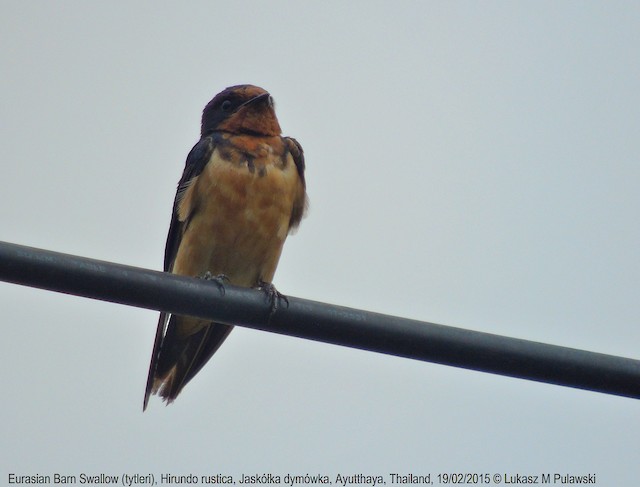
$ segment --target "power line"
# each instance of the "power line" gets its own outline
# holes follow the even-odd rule
[[[28,286],[134,306],[185,315],[287,335],[425,361],[530,380],[640,399],[640,361],[626,358],[529,341],[338,306],[292,297],[280,301],[274,313],[265,292],[228,285],[222,289],[214,282],[12,244],[0,241],[0,280]]]

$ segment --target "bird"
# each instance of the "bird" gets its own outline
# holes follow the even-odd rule
[[[299,226],[308,206],[305,177],[305,162],[303,148],[294,138],[283,136],[276,114],[272,96],[265,89],[252,85],[237,85],[226,88],[215,96],[204,108],[201,121],[200,139],[189,152],[181,179],[178,184],[165,248],[164,271],[179,275],[204,278],[215,276],[220,281],[238,286],[274,290],[272,280],[287,236]],[[168,404],[174,401],[185,386],[211,358],[233,329],[232,325],[210,322],[206,320],[160,312],[143,403],[143,412],[147,407],[150,395],[157,394]]]

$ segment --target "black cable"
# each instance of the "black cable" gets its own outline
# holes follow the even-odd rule
[[[640,361],[413,320],[291,297],[280,301],[274,313],[265,292],[227,285],[222,289],[214,282],[186,277],[7,243],[0,241],[0,280],[39,288],[134,306],[199,317],[219,322],[425,361],[622,396],[640,398]]]

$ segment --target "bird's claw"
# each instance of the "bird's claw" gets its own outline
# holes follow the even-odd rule
[[[212,281],[217,287],[222,296],[224,296],[226,291],[224,287],[225,283],[229,283],[230,281],[227,275],[223,274],[214,275],[208,271],[198,278],[208,281]]]
[[[269,319],[271,319],[278,309],[281,301],[285,302],[288,309],[289,305],[289,301],[287,297],[283,294],[278,291],[273,284],[260,280],[258,284],[257,288],[265,293],[265,295],[271,306],[269,315]]]

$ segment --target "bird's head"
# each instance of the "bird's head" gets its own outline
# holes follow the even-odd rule
[[[205,136],[214,131],[224,131],[236,134],[245,134],[271,136],[279,135],[281,131],[275,112],[273,99],[269,93],[260,87],[249,85],[238,85],[227,88],[215,96],[204,108],[202,118],[201,135]]]

